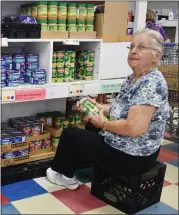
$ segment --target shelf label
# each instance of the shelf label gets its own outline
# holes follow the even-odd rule
[[[65,45],[79,45],[79,40],[73,39],[66,39],[68,40],[64,40],[63,43]]]
[[[104,83],[106,84],[100,84],[100,93],[110,93],[119,92],[121,87],[121,83],[114,83],[108,84]]]
[[[14,102],[15,100],[15,90],[3,90],[1,93],[1,98],[2,102]]]
[[[46,95],[46,89],[18,89],[20,90],[16,90],[15,101],[25,101],[38,100],[45,99]]]

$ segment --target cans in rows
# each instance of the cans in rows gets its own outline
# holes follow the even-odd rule
[[[34,141],[29,142],[29,149],[30,151],[34,151],[35,149],[35,151],[47,148],[49,147],[51,142],[50,139],[51,138],[46,138],[46,139]]]
[[[2,159],[8,159],[12,158],[17,157],[25,156],[29,154],[29,150],[27,149],[23,149],[25,150],[19,150],[14,152],[10,152],[4,153],[2,155]]]

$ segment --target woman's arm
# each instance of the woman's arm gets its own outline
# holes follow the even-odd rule
[[[141,135],[145,133],[147,131],[150,124],[152,118],[156,110],[156,107],[149,105],[134,105],[129,109],[128,116],[126,120],[120,120],[112,121],[104,120],[102,127],[104,130],[111,131],[111,132],[119,134],[119,135],[136,137]]]

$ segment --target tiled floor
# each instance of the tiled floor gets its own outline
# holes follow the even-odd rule
[[[112,207],[90,195],[90,170],[85,170],[77,173],[77,178],[81,181],[82,185],[78,190],[74,191],[70,191],[59,186],[49,183],[45,177],[32,180],[29,180],[9,185],[2,187],[2,214],[123,214],[122,212]],[[178,174],[178,144],[169,142],[165,140],[162,147],[159,157],[159,159],[167,164],[167,168],[163,190],[161,200],[161,202],[153,206],[138,213],[139,214],[178,214],[178,187],[179,183]]]

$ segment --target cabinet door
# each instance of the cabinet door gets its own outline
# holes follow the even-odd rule
[[[102,46],[100,61],[100,70],[99,68],[100,79],[110,79],[127,77],[128,75],[132,73],[132,71],[128,64],[127,60],[129,49],[128,51],[127,46],[131,43],[127,42],[119,42],[117,43],[103,43]]]

